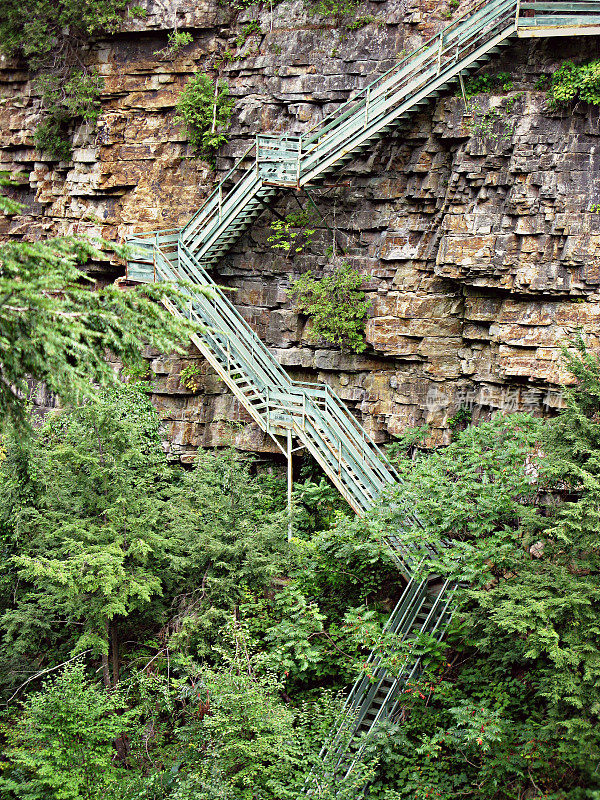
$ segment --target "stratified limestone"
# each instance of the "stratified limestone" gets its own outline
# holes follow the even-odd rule
[[[471,408],[476,419],[499,409],[549,413],[561,406],[561,383],[568,379],[560,360],[560,346],[580,328],[591,347],[597,348],[600,331],[600,215],[590,211],[600,200],[600,123],[597,109],[581,105],[562,113],[550,112],[535,80],[566,58],[593,57],[596,38],[579,39],[516,43],[489,69],[513,74],[513,87],[508,93],[473,97],[467,111],[460,96],[444,96],[344,169],[335,185],[310,191],[323,217],[310,248],[291,259],[268,245],[270,217],[267,211],[223,261],[214,277],[236,290],[231,296],[239,310],[295,378],[330,383],[379,442],[426,421],[431,427],[431,445],[447,441],[449,420],[461,406]],[[18,198],[28,205],[25,213],[0,224],[2,237],[37,239],[56,234],[89,234],[115,239],[132,232],[182,225],[210,192],[216,175],[206,163],[194,157],[175,115],[176,98],[191,74],[218,66],[237,101],[230,138],[219,156],[218,173],[223,174],[258,131],[297,132],[307,129],[445,23],[449,7],[430,0],[367,2],[355,16],[373,15],[379,20],[353,32],[312,15],[301,0],[235,11],[211,1],[142,0],[147,17],[126,21],[121,35],[91,45],[87,58],[104,77],[103,112],[95,131],[82,126],[75,132],[73,160],[52,164],[34,149],[32,135],[40,105],[28,75],[16,63],[0,62],[0,167],[20,171]],[[166,425],[166,447],[186,462],[198,447],[225,444],[268,454],[275,450],[193,348],[186,359],[148,354],[155,379],[155,400]],[[293,278],[309,268],[319,275],[326,266],[334,228],[337,254],[362,272],[372,306],[366,332],[369,349],[361,355],[345,353],[311,339],[309,325],[295,313],[286,293]],[[167,33],[174,28],[191,30],[195,40],[173,58],[166,53]],[[181,369],[192,362],[201,367],[195,390],[181,384]],[[279,197],[275,209],[282,214],[299,208],[292,194]],[[251,20],[259,21],[261,33],[237,39]],[[111,265],[104,277],[116,277],[120,267]]]

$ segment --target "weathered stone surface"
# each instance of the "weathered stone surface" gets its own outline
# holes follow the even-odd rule
[[[593,57],[595,38],[515,43],[491,69],[512,73],[515,87],[509,94],[476,97],[467,116],[460,96],[443,96],[344,169],[336,185],[310,190],[322,216],[311,246],[293,259],[268,246],[270,215],[264,214],[221,263],[214,277],[236,290],[232,301],[295,379],[328,382],[381,442],[410,425],[431,424],[431,445],[447,441],[448,419],[466,404],[477,420],[499,409],[549,413],[561,405],[560,383],[568,378],[560,362],[560,345],[579,329],[595,349],[600,335],[600,216],[589,210],[599,202],[600,132],[598,110],[580,106],[566,113],[548,112],[543,92],[533,89],[538,75],[551,72],[562,59]],[[184,129],[175,121],[176,98],[192,73],[217,68],[237,101],[229,141],[220,151],[218,174],[226,172],[257,131],[300,132],[318,121],[445,23],[446,5],[427,0],[366,2],[357,15],[373,14],[382,22],[351,31],[315,16],[301,0],[234,11],[212,0],[139,0],[148,16],[125,21],[122,35],[93,45],[87,57],[104,78],[102,115],[95,131],[81,125],[74,133],[73,162],[52,164],[33,148],[33,134],[40,105],[28,75],[16,63],[0,62],[0,168],[20,171],[20,187],[13,193],[28,206],[23,214],[0,223],[1,237],[37,239],[54,234],[86,234],[117,238],[132,232],[182,225],[210,192],[215,176],[208,164],[192,157]],[[188,462],[197,447],[229,443],[255,452],[274,453],[275,449],[192,347],[187,359],[148,354],[155,377],[155,400],[166,425],[166,439],[173,454]],[[348,354],[311,339],[309,325],[295,313],[287,295],[291,281],[308,268],[321,275],[334,228],[337,254],[362,272],[371,305],[365,354]],[[195,40],[173,58],[166,53],[167,33],[174,28],[190,30]],[[181,369],[191,362],[201,367],[195,390],[181,383]],[[280,214],[299,209],[295,198],[283,195],[274,208]],[[247,24],[256,19],[262,32],[237,40]],[[120,266],[104,267],[104,278],[118,276]]]

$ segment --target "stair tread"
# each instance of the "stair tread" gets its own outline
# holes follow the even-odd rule
[[[302,155],[300,176],[307,185],[319,184],[325,177],[369,149],[376,140],[416,114],[456,83],[460,71],[471,72],[494,57],[508,42],[516,27],[515,22],[496,23],[495,18],[481,26],[482,38],[474,40],[468,16],[450,33],[427,47],[413,64],[408,58],[395,74],[390,72],[370,91],[369,99],[358,102],[351,112],[310,138],[312,150]],[[245,157],[233,169],[230,182],[213,195],[180,233],[148,240],[147,247],[152,249],[153,259],[136,258],[127,265],[134,280],[173,280],[173,270],[183,266],[183,270],[208,286],[198,269],[213,267],[263,211],[267,200],[276,194],[275,184],[286,188],[294,185],[292,140],[281,147],[280,157],[260,176],[253,164],[235,181]],[[242,363],[224,378],[263,429],[284,422],[317,459],[336,486],[359,513],[366,511],[383,487],[396,479],[374,448],[365,451],[355,426],[321,410],[322,419],[305,411],[299,424],[298,391],[287,393],[287,382],[278,394],[276,410],[252,380],[257,368],[243,363],[243,347],[236,356]],[[445,578],[430,575],[417,592],[414,584],[409,584],[406,604],[402,600],[390,627],[402,636],[413,636],[423,629],[431,631],[438,627],[440,634],[449,617]],[[376,688],[361,695],[364,706],[358,731],[368,731],[379,715],[391,714],[404,679],[382,675]],[[228,330],[234,312],[227,300],[219,296],[212,307],[199,294],[193,305],[198,318],[216,330],[220,319]],[[208,361],[224,375],[228,364],[219,335],[200,337]],[[401,539],[393,533],[384,537],[398,566],[418,556],[418,551],[409,550],[401,561],[393,551],[405,551]],[[259,364],[276,386],[280,380],[281,366],[263,349]],[[436,42],[456,42],[456,61],[441,46],[438,51]],[[240,339],[252,338],[238,317],[233,317]],[[418,662],[409,663],[405,673],[412,674]],[[256,145],[260,154],[260,135]],[[168,249],[167,257],[161,247]]]

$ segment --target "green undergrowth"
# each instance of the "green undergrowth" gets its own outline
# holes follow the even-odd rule
[[[147,396],[148,385],[134,381],[100,396],[97,402],[58,411],[28,437],[4,433],[0,463],[0,628],[3,639],[0,668],[2,758],[1,791],[6,800],[95,800],[99,795],[114,800],[297,800],[312,769],[319,777],[319,796],[327,800],[357,800],[368,782],[368,800],[453,800],[462,796],[482,800],[596,800],[600,787],[599,530],[600,470],[600,364],[576,341],[566,358],[577,383],[565,391],[566,408],[553,422],[516,414],[455,430],[451,446],[431,453],[422,448],[427,428],[407,432],[392,450],[402,481],[363,519],[354,518],[308,458],[294,487],[294,537],[288,546],[285,480],[276,473],[259,473],[252,461],[230,451],[201,452],[190,471],[168,461],[161,446],[161,423]],[[373,674],[366,655],[373,648],[392,675],[416,652],[424,668],[403,687],[398,714],[367,739],[349,776],[319,751],[339,714],[344,689],[355,677]],[[423,568],[458,584],[452,622],[443,643],[427,634],[408,642],[381,630],[404,585],[382,539],[392,529],[407,548],[429,544]]]

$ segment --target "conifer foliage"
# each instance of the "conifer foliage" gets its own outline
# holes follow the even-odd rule
[[[166,297],[177,298],[178,291],[164,285],[146,285],[130,291],[123,291],[113,284],[94,290],[94,283],[81,268],[89,261],[103,258],[97,244],[82,239],[62,238],[40,243],[11,242],[0,245],[0,417],[24,422],[27,404],[28,378],[44,381],[49,389],[67,400],[94,393],[93,384],[113,384],[117,378],[114,368],[106,358],[109,353],[133,366],[142,363],[141,351],[145,344],[153,344],[161,350],[182,350],[192,328],[188,324],[173,317],[157,302]]]
[[[61,410],[28,435],[4,435],[0,465],[0,692],[7,703],[0,715],[3,756],[0,766],[1,790],[8,800],[53,800],[103,797],[109,800],[297,800],[312,769],[321,800],[354,800],[364,794],[371,800],[453,800],[461,796],[484,800],[596,800],[600,787],[600,625],[600,553],[598,543],[600,420],[600,364],[579,342],[566,355],[577,382],[565,393],[566,409],[550,423],[524,415],[501,416],[459,432],[446,450],[395,455],[404,482],[364,520],[352,519],[341,507],[320,516],[309,514],[315,497],[327,497],[326,488],[305,475],[296,497],[307,504],[288,548],[284,489],[277,477],[252,474],[252,463],[231,452],[201,454],[191,471],[169,462],[162,449],[160,424],[143,383],[134,382],[96,393],[96,399]],[[400,715],[382,725],[367,741],[351,773],[320,747],[341,710],[341,692],[363,668],[369,648],[383,641],[382,661],[393,669],[412,646],[422,655],[424,670],[404,688]],[[381,538],[392,527],[409,545],[434,545],[423,567],[459,582],[452,625],[443,643],[424,637],[406,644],[380,634],[403,585]],[[417,512],[423,525],[407,527],[405,508]]]

